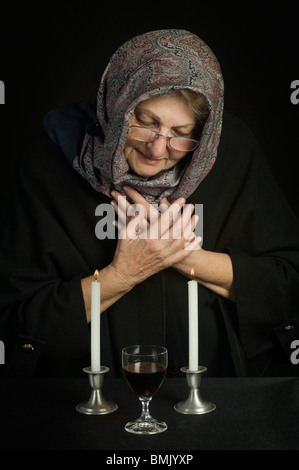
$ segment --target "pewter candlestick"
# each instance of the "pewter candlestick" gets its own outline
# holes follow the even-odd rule
[[[192,414],[196,415],[208,413],[214,410],[216,407],[213,403],[206,401],[202,399],[199,391],[199,387],[201,382],[201,374],[207,370],[207,368],[203,366],[199,366],[196,371],[192,371],[187,368],[189,367],[183,367],[179,370],[187,374],[187,382],[189,386],[190,390],[189,395],[186,401],[182,401],[178,403],[174,406],[175,411],[179,412],[183,414]]]
[[[109,367],[101,366],[100,371],[96,372],[91,371],[91,367],[87,367],[82,370],[89,374],[89,381],[92,391],[89,400],[84,402],[79,403],[76,407],[76,410],[81,413],[91,415],[98,415],[107,414],[114,411],[119,407],[115,403],[106,400],[103,396],[102,389],[104,378],[104,374],[110,370]]]

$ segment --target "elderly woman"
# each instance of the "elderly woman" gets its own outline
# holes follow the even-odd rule
[[[188,311],[187,284],[193,268],[198,285],[199,335],[199,363],[207,367],[207,376],[296,375],[299,369],[290,361],[293,339],[298,339],[299,269],[299,224],[277,188],[252,134],[243,122],[223,110],[223,80],[219,64],[209,47],[195,34],[182,30],[161,30],[142,34],[126,42],[113,55],[102,77],[95,108],[84,102],[51,111],[44,118],[46,131],[20,162],[20,170],[15,192],[16,199],[2,241],[0,334],[10,357],[6,369],[7,376],[75,376],[90,363],[90,294],[94,271],[98,268],[101,285],[101,361],[117,377],[121,372],[121,349],[129,344],[152,343],[165,345],[169,352],[168,375],[178,375],[181,366],[188,365]],[[108,206],[114,209],[117,238],[99,235],[95,229],[98,219],[96,208]],[[196,206],[203,206],[203,220],[199,221]],[[196,233],[199,222],[203,224],[203,233]],[[150,236],[154,224],[157,236]]]

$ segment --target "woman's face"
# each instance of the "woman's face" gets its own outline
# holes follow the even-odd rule
[[[129,121],[129,126],[135,125],[152,129],[166,136],[179,136],[183,137],[194,138],[194,132],[196,128],[196,119],[194,114],[189,107],[187,102],[184,97],[178,96],[160,95],[141,102],[135,109],[133,114]],[[140,142],[128,137],[124,151],[125,157],[131,169],[137,174],[146,178],[153,176],[176,165],[188,152],[175,150],[170,147],[167,139],[160,137],[152,142]]]

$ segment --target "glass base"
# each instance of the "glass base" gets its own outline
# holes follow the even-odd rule
[[[128,422],[125,426],[125,430],[128,432],[141,435],[148,435],[157,434],[163,432],[167,430],[167,426],[165,422],[161,421],[158,421],[154,419],[150,419],[152,420],[137,420],[132,422]]]

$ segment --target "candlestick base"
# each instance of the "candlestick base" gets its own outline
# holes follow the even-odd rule
[[[81,413],[91,415],[101,415],[111,413],[119,407],[114,403],[106,400],[103,396],[102,389],[104,378],[104,374],[110,370],[109,367],[101,366],[100,371],[96,372],[91,371],[91,367],[87,367],[82,370],[89,374],[89,381],[92,391],[89,400],[84,402],[79,403],[76,407],[76,410]]]
[[[197,371],[192,371],[187,368],[189,367],[182,367],[180,370],[186,374],[187,378],[187,382],[189,386],[190,390],[189,395],[186,401],[182,401],[178,403],[174,406],[175,411],[184,414],[191,414],[196,415],[208,413],[214,410],[216,407],[213,403],[206,401],[202,399],[199,391],[199,387],[201,382],[201,374],[207,370],[207,368],[203,366],[199,366]]]

